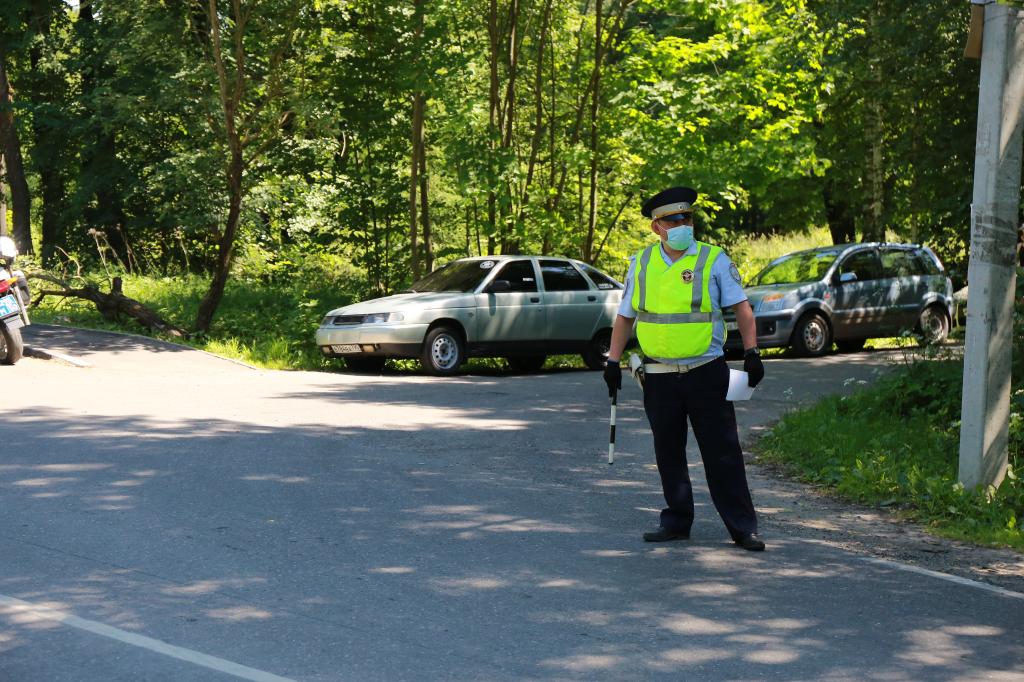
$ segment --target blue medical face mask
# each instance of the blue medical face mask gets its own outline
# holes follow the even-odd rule
[[[667,245],[673,249],[680,251],[685,251],[693,244],[694,240],[693,225],[681,225],[666,230],[665,236]]]

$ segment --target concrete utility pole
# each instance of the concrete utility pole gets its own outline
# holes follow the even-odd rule
[[[1015,250],[1020,197],[1024,87],[1024,28],[1019,10],[987,0],[972,0],[973,5],[984,5],[984,24],[981,54],[981,66],[968,280],[969,287],[959,463],[959,478],[966,488],[1000,484],[1007,469],[1010,401],[1012,335],[1016,270]]]

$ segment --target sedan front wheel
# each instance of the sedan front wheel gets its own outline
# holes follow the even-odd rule
[[[447,327],[438,327],[429,331],[424,342],[421,355],[421,364],[427,373],[436,376],[447,376],[455,374],[465,359],[465,350],[461,335],[456,331]]]

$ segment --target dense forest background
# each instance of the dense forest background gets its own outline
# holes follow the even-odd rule
[[[698,229],[705,239],[727,245],[747,235],[796,232],[827,225],[835,242],[894,238],[927,243],[937,250],[960,285],[966,273],[979,64],[962,58],[970,11],[967,3],[932,0],[898,3],[875,0],[413,0],[5,0],[0,7],[0,229],[10,230],[22,249],[50,268],[69,259],[153,274],[196,273],[210,278],[194,327],[208,329],[230,277],[256,262],[263,272],[298,270],[297,260],[316,260],[353,277],[363,294],[384,294],[401,288],[440,262],[468,254],[537,253],[575,256],[622,276],[624,258],[651,235],[637,209],[643,196],[671,184],[688,184],[702,191]]]

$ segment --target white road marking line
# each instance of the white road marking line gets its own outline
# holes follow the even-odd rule
[[[0,595],[0,606],[8,613],[33,616],[38,619],[54,621],[85,631],[145,649],[203,667],[254,682],[295,682],[293,680],[232,662],[224,659],[169,644],[159,640],[125,631],[102,623],[81,618],[53,608],[33,604],[10,596]]]
[[[890,560],[871,557],[858,557],[863,561],[941,579],[963,585],[988,591],[1005,596],[1024,600],[1024,594],[986,583],[958,576],[948,574]]]
[[[1000,595],[1024,600],[1024,593],[1018,592],[979,581],[961,577],[891,560],[874,557],[855,557],[859,560],[866,562],[915,573],[952,582],[963,585],[992,592]],[[789,540],[826,547],[845,552],[849,552],[827,541],[809,538],[789,537]]]

